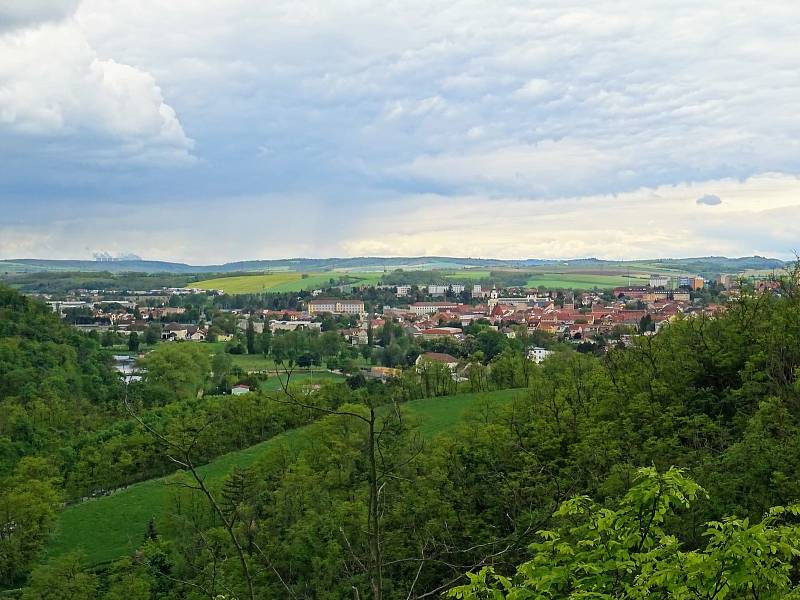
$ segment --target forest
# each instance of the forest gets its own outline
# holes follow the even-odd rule
[[[0,288],[0,584],[8,597],[142,600],[211,598],[400,599],[449,597],[469,599],[704,598],[800,599],[800,290],[796,269],[776,292],[744,294],[715,317],[678,318],[656,334],[634,337],[631,347],[610,345],[602,355],[563,350],[534,366],[514,344],[487,358],[472,382],[476,399],[466,416],[434,435],[421,435],[422,421],[406,404],[454,391],[441,373],[408,372],[397,382],[329,381],[313,388],[290,383],[237,397],[217,395],[213,359],[192,344],[164,345],[145,356],[142,381],[124,386],[100,342],[60,321],[46,306],[7,288]],[[88,562],[79,545],[59,554],[47,549],[63,507],[135,482],[167,474],[168,518],[142,523],[137,550],[100,564]],[[198,468],[214,457],[302,427],[302,443],[273,443],[248,468],[233,468],[221,482],[207,480]],[[505,388],[513,392],[499,398],[488,391]]]

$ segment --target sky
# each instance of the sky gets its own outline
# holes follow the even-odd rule
[[[91,258],[96,252],[204,264],[238,260],[293,257],[442,255],[505,258],[639,258],[717,255],[791,257],[800,247],[800,3],[795,1],[593,0],[479,1],[229,0],[0,0],[0,258]]]

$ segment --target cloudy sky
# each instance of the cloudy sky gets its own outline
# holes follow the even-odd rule
[[[0,257],[87,258],[100,251],[198,263],[297,256],[422,255],[559,258],[597,256],[610,259],[719,254],[789,257],[800,247],[800,3],[793,1],[707,1],[540,0],[524,2],[306,0],[0,0]]]

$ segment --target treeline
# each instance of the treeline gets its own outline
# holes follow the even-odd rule
[[[3,277],[4,282],[26,293],[63,294],[78,289],[144,290],[159,289],[163,287],[185,287],[192,276],[183,274],[130,272],[126,273],[113,273],[106,271],[91,272],[71,271],[51,271],[8,275]]]
[[[116,418],[121,389],[120,381],[112,366],[110,357],[102,351],[98,342],[65,324],[43,303],[30,299],[8,288],[0,286],[0,584],[15,583],[24,577],[47,537],[62,496],[63,473],[58,466],[68,451],[69,441],[81,432],[97,429]]]

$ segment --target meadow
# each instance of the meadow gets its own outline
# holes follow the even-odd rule
[[[172,489],[169,485],[169,476],[132,485],[111,495],[66,507],[59,516],[57,526],[47,549],[47,556],[54,557],[79,548],[84,552],[88,564],[97,565],[109,562],[131,553],[141,544],[149,520],[154,517],[157,527],[166,527]],[[479,410],[484,403],[507,402],[514,398],[519,390],[503,390],[480,394],[460,394],[444,397],[423,399],[406,403],[404,406],[416,424],[417,429],[425,439],[453,429],[470,410]],[[268,449],[284,443],[291,449],[304,442],[307,428],[299,428],[279,435],[251,447],[224,455],[198,469],[210,485],[218,485],[235,466],[246,467],[254,464]]]

